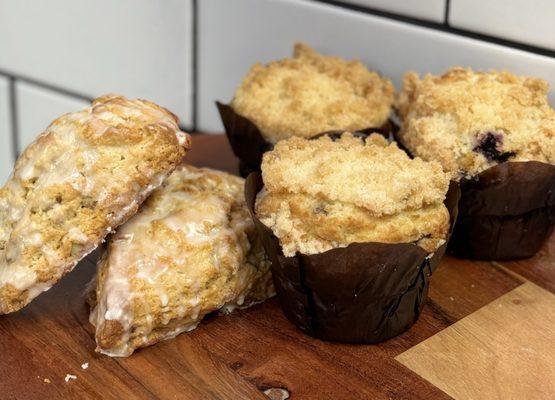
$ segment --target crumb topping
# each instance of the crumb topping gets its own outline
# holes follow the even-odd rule
[[[390,81],[369,70],[359,61],[347,61],[340,58],[320,55],[306,45],[300,43],[295,45],[294,57],[272,62],[266,65],[257,64],[253,66],[237,91],[231,105],[236,112],[254,122],[267,140],[273,143],[291,136],[309,137],[322,132],[333,130],[354,131],[372,127],[380,127],[388,120],[393,99],[394,88]]]
[[[303,193],[332,201],[348,202],[364,209],[376,216],[391,214],[409,209],[418,209],[427,205],[440,203],[444,200],[449,184],[448,179],[438,162],[426,162],[418,158],[411,159],[393,143],[389,143],[382,135],[372,134],[365,141],[348,133],[344,133],[340,139],[333,141],[327,135],[313,141],[296,137],[277,143],[273,151],[264,154],[262,165],[263,180],[268,191],[275,192]]]
[[[555,163],[555,111],[547,100],[548,84],[541,79],[518,76],[504,71],[475,72],[470,69],[455,67],[440,76],[425,75],[422,79],[415,72],[406,74],[402,90],[396,102],[396,107],[403,122],[403,127],[399,133],[400,140],[414,154],[426,160],[437,160],[453,178],[471,177],[494,165],[506,161],[539,161],[549,163]]]
[[[263,156],[262,171],[265,188],[258,195],[255,208],[256,215],[278,238],[285,256],[292,256],[297,252],[304,254],[314,254],[357,242],[403,243],[414,242],[431,253],[444,242],[449,228],[449,214],[443,202],[448,188],[449,180],[439,164],[410,158],[393,143],[389,144],[383,136],[374,134],[363,140],[345,132],[338,140],[334,141],[326,136],[313,140],[294,137],[280,142]]]

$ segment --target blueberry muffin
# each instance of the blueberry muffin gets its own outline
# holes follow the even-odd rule
[[[296,137],[279,142],[272,151],[265,154],[262,163],[262,175],[265,187],[259,194],[256,203],[256,214],[260,221],[270,228],[279,239],[285,256],[292,256],[296,253],[314,254],[355,243],[371,242],[392,243],[416,243],[428,252],[432,252],[444,243],[449,229],[449,212],[443,203],[450,182],[438,162],[426,162],[420,159],[411,159],[393,143],[389,144],[385,138],[378,134],[372,134],[365,141],[346,132],[336,142],[326,135],[314,141]]]
[[[180,333],[194,329],[206,314],[218,310],[225,312],[255,304],[273,295],[269,265],[260,242],[254,233],[254,226],[245,205],[242,179],[219,171],[181,166],[169,176],[162,186],[147,199],[138,213],[126,223],[111,237],[99,262],[95,293],[90,319],[96,330],[97,351],[113,356],[129,356],[135,349],[174,337]]]
[[[548,86],[546,82],[536,78],[516,76],[507,72],[475,72],[470,69],[453,68],[440,76],[427,75],[421,79],[414,73],[407,74],[396,104],[403,125],[398,135],[399,141],[415,156],[439,162],[452,179],[461,181],[461,201],[459,207],[459,217],[451,242],[450,250],[460,257],[490,260],[522,258],[534,255],[551,234],[555,221],[555,111],[547,100]]]
[[[237,90],[230,105],[217,104],[232,148],[241,162],[242,172],[245,176],[249,170],[259,171],[262,154],[280,140],[295,136],[308,138],[324,132],[333,131],[381,131],[388,134],[392,127],[388,120],[394,99],[394,88],[389,80],[369,70],[360,61],[348,61],[338,57],[326,56],[317,53],[305,44],[295,44],[294,57],[271,62],[265,65],[257,63],[250,70]]]
[[[418,319],[426,297],[430,278],[443,256],[456,213],[458,194],[456,185],[452,185],[438,162],[426,162],[418,158],[412,159],[394,143],[389,143],[382,135],[372,134],[365,138],[346,132],[341,135],[325,135],[312,140],[294,137],[278,142],[272,151],[265,153],[262,164],[262,174],[252,173],[246,182],[246,200],[270,260],[274,284],[284,313],[290,321],[307,334],[326,340],[363,343],[377,343],[404,332]]]
[[[416,73],[407,73],[396,103],[396,107],[403,124],[398,136],[402,144],[413,154],[427,160],[436,160],[455,179],[472,177],[493,166],[508,161],[537,161],[551,164],[555,163],[555,111],[547,100],[548,86],[546,82],[536,78],[516,76],[507,72],[475,72],[470,69],[455,67],[440,76],[425,75],[421,80]]]
[[[179,129],[176,117],[168,111],[148,101],[127,99],[121,96],[106,96],[94,100],[91,106],[79,111],[67,114],[54,121],[22,154],[17,161],[12,175],[0,192],[0,314],[17,311],[54,284],[102,241],[106,235],[134,214],[143,201],[181,161],[190,145],[189,136]]]

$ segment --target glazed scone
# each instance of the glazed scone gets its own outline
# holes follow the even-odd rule
[[[91,312],[90,321],[96,328],[97,351],[112,356],[129,356],[135,349],[153,344],[159,341],[172,338],[182,332],[194,329],[206,314],[219,310],[226,312],[236,307],[245,307],[264,300],[274,294],[268,261],[254,231],[254,226],[244,202],[244,180],[220,171],[181,166],[145,202],[140,211],[111,237],[99,262],[95,306]]]
[[[91,106],[80,111],[67,114],[54,121],[20,156],[10,179],[0,191],[0,315],[19,310],[42,292],[47,290],[74,267],[76,263],[95,248],[108,233],[135,213],[142,202],[181,161],[190,144],[189,136],[179,129],[176,117],[168,111],[150,102],[142,100],[129,100],[120,96],[111,95],[95,99]]]
[[[394,97],[394,88],[390,81],[369,70],[359,61],[347,61],[340,58],[320,55],[305,44],[295,44],[294,58],[283,59],[264,65],[258,64],[254,65],[236,92],[231,104],[234,111],[252,121],[258,128],[266,140],[272,143],[291,136],[309,137],[319,133],[332,130],[353,131],[369,128],[380,127],[387,122]]]
[[[516,76],[507,72],[479,72],[457,67],[440,76],[427,75],[421,80],[415,72],[405,75],[403,87],[396,102],[396,107],[403,122],[399,137],[402,143],[414,154],[426,160],[437,160],[454,179],[471,177],[498,163],[506,161],[539,161],[547,163],[555,163],[555,111],[547,100],[548,84],[540,79]]]
[[[449,184],[449,179],[437,162],[425,162],[417,158],[412,160],[393,143],[389,144],[383,136],[376,134],[371,135],[365,140],[355,137],[349,133],[345,133],[335,142],[327,136],[312,140],[295,137],[279,142],[272,151],[265,153],[262,164],[262,175],[265,187],[257,196],[255,211],[260,221],[270,228],[279,240],[285,256],[292,256],[296,253],[314,254],[358,242],[402,243],[415,242],[427,251],[432,252],[444,242],[449,229],[449,212],[443,203]]]

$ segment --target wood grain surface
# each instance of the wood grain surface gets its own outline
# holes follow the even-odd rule
[[[540,400],[554,398],[555,391],[555,295],[530,282],[527,282],[452,325],[446,329],[396,357],[396,359],[456,399],[472,399],[487,400],[491,399]]]
[[[0,317],[0,399],[256,399],[261,398],[322,399],[451,399],[437,382],[431,383],[394,358],[528,281],[553,292],[555,288],[555,241],[553,236],[539,254],[530,260],[502,263],[474,262],[446,257],[432,279],[429,299],[419,320],[410,331],[378,345],[352,345],[323,342],[304,335],[285,319],[275,298],[250,309],[235,312],[226,316],[208,318],[194,331],[137,352],[129,358],[115,359],[95,353],[92,327],[88,322],[88,310],[83,295],[85,286],[95,272],[95,253],[80,263],[71,274],[20,312]],[[223,135],[195,135],[188,161],[198,166],[208,166],[232,172],[237,172],[237,163]],[[540,337],[537,332],[524,326],[518,335],[533,341]],[[67,374],[75,375],[77,379],[64,382]],[[535,374],[534,368],[523,370],[521,374]],[[507,386],[513,382],[498,382]],[[87,370],[80,367],[87,362]]]

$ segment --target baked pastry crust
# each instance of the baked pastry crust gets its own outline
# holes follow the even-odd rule
[[[453,178],[471,177],[500,162],[507,161],[539,161],[549,163],[555,163],[555,110],[550,106],[547,98],[548,84],[540,79],[516,76],[504,71],[475,72],[470,69],[455,67],[440,76],[427,75],[421,79],[414,71],[405,75],[403,88],[396,101],[396,107],[403,122],[403,127],[399,133],[400,140],[412,153],[426,160],[437,160]]]
[[[437,162],[425,162],[420,159],[412,160],[393,143],[389,144],[381,135],[371,135],[364,141],[346,132],[334,143],[327,135],[314,141],[295,137],[278,143],[272,151],[264,154],[262,172],[265,189],[258,194],[255,209],[256,215],[278,238],[285,256],[292,256],[297,252],[304,254],[315,254],[357,242],[404,243],[415,242],[431,253],[444,242],[449,229],[449,214],[443,202],[449,185],[448,178]]]
[[[99,263],[95,307],[91,312],[90,321],[96,328],[97,351],[113,356],[128,356],[137,348],[175,337],[179,333],[194,329],[205,315],[216,310],[227,312],[236,307],[245,307],[264,300],[274,294],[268,261],[254,231],[254,226],[244,202],[244,181],[240,178],[218,171],[181,166],[146,201],[139,212],[118,230],[110,239]]]
[[[129,100],[121,96],[109,95],[94,100],[91,106],[80,111],[67,114],[57,119],[29,146],[17,160],[13,174],[0,192],[0,314],[17,311],[41,293],[47,290],[99,244],[108,233],[135,213],[142,202],[181,161],[191,143],[188,135],[179,130],[176,117],[168,111],[150,102],[142,100]]]
[[[231,105],[236,112],[252,121],[268,141],[273,143],[291,136],[309,137],[319,133],[332,130],[355,131],[372,127],[380,127],[388,120],[393,101],[394,89],[390,81],[369,70],[360,61],[347,61],[340,58],[320,55],[305,44],[299,43],[295,45],[294,57],[272,62],[266,65],[257,64],[253,66],[237,91]]]

